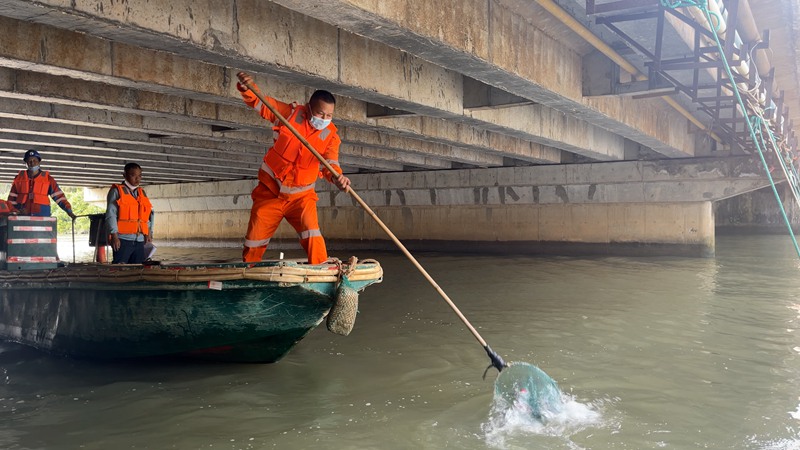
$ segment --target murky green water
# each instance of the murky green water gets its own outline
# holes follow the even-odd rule
[[[493,348],[508,360],[532,362],[556,380],[566,395],[567,410],[546,425],[508,410],[492,410],[493,381],[480,379],[489,358],[447,305],[401,254],[357,254],[382,261],[386,281],[362,293],[358,321],[350,337],[335,336],[322,327],[309,334],[284,361],[271,365],[226,365],[187,363],[100,363],[49,357],[13,344],[0,344],[0,449],[247,449],[251,448],[322,449],[438,449],[442,448],[585,449],[800,449],[800,264],[787,236],[727,237],[718,237],[716,259],[648,258],[510,258],[418,254],[418,258]],[[158,249],[160,258],[237,258],[239,249]]]

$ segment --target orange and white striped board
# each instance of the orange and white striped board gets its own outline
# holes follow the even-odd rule
[[[56,217],[36,216],[9,216],[7,221],[26,221],[49,222],[56,222]]]
[[[45,263],[43,262],[51,263],[58,262],[57,257],[53,256],[9,256],[6,260],[10,263]]]
[[[49,243],[54,244],[58,241],[54,238],[14,238],[12,239],[7,239],[7,244],[47,244]]]
[[[34,232],[52,232],[53,230],[52,226],[13,226],[12,229],[13,231]]]

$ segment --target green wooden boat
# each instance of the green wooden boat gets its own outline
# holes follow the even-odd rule
[[[323,320],[337,300],[337,288],[344,282],[356,292],[382,280],[382,269],[375,260],[314,265],[288,260],[253,263],[230,263],[175,265],[129,265],[75,264],[48,270],[0,271],[0,338],[28,345],[52,353],[78,357],[112,359],[170,356],[184,356],[223,361],[268,363],[277,361]]]

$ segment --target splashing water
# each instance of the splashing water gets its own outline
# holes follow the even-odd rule
[[[504,448],[508,443],[532,435],[566,437],[590,426],[601,424],[601,415],[593,406],[585,405],[562,393],[553,379],[535,366],[525,363],[513,363],[503,370],[495,381],[495,393],[489,419],[482,427],[487,445],[494,447]]]

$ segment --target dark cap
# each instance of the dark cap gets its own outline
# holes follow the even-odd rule
[[[23,158],[23,161],[28,162],[26,161],[32,157],[35,157],[41,161],[41,157],[37,150],[28,150],[25,154]]]

